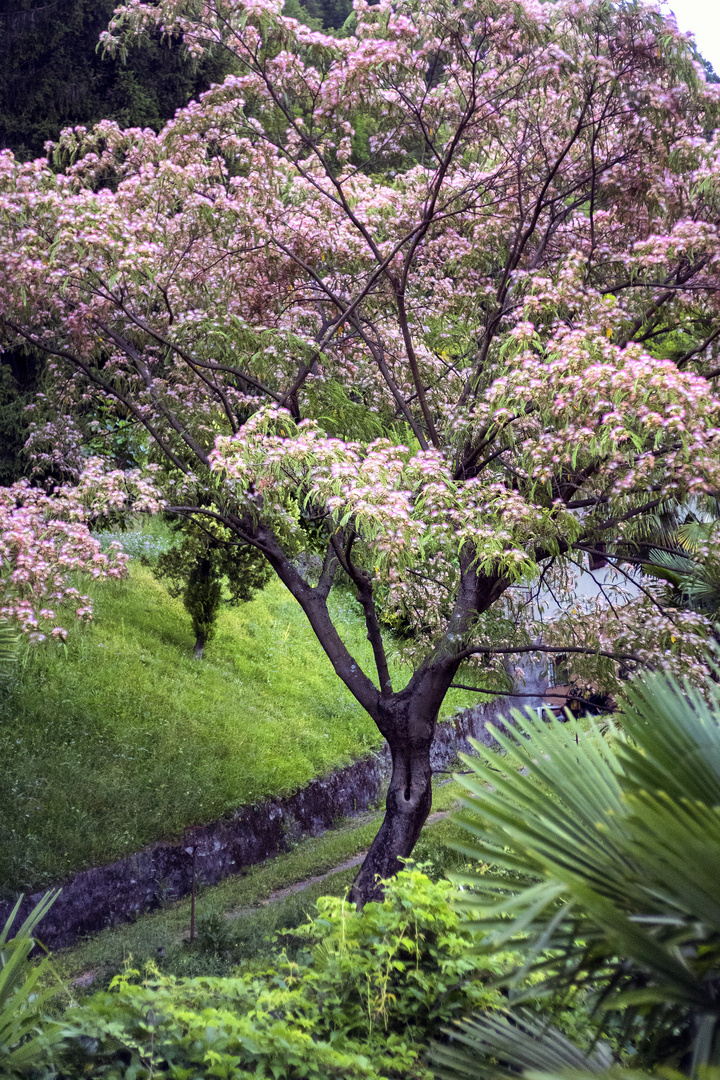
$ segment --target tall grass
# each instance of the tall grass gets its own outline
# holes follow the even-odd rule
[[[180,834],[186,826],[210,820],[274,794],[291,792],[317,776],[371,751],[382,742],[375,726],[338,680],[295,601],[279,582],[274,582],[251,603],[222,611],[218,632],[202,662],[193,660],[191,626],[180,601],[172,599],[146,568],[134,563],[129,581],[95,586],[95,620],[72,631],[66,645],[28,648],[0,702],[0,750],[2,793],[0,801],[0,887],[6,895],[21,889],[37,890],[79,869],[112,861],[158,839]],[[348,645],[362,660],[371,660],[364,629],[347,595],[334,600],[336,620]],[[446,706],[449,712],[463,700],[456,693]],[[409,676],[394,666],[399,682]]]

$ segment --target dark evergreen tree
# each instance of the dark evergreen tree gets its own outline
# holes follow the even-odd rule
[[[287,0],[284,13],[303,22],[308,22],[312,20],[319,26],[329,30],[339,30],[353,11],[352,0]]]
[[[256,591],[263,588],[272,575],[269,565],[254,548],[240,542],[227,531],[212,524],[206,528],[196,522],[175,519],[171,526],[179,534],[180,542],[161,556],[152,568],[155,576],[168,581],[170,594],[181,599],[191,619],[195,639],[194,656],[201,660],[205,646],[214,635],[223,595],[223,586],[227,589],[229,603],[235,605],[250,600]]]
[[[179,42],[162,42],[159,35],[150,37],[123,62],[103,56],[97,45],[116,5],[114,0],[0,0],[0,147],[12,149],[19,158],[28,159],[42,155],[45,141],[56,139],[63,126],[88,125],[109,117],[121,125],[159,128],[181,106],[227,74],[226,57],[206,57],[198,65],[188,61]]]
[[[29,422],[27,407],[37,392],[42,363],[40,358],[27,350],[17,350],[10,353],[0,354],[0,486],[8,486],[27,474],[29,464],[23,452],[23,447],[28,436]]]

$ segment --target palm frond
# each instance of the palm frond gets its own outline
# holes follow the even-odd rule
[[[7,674],[11,669],[17,659],[19,648],[19,635],[10,624],[3,620],[0,620],[0,675]]]
[[[543,1023],[526,1011],[519,1010],[511,1014],[493,1013],[458,1022],[445,1033],[453,1039],[449,1045],[433,1045],[430,1058],[438,1067],[435,1073],[446,1080],[482,1080],[506,1080],[528,1070],[565,1075],[565,1071],[570,1069],[587,1074],[594,1075],[610,1067],[612,1059],[608,1048],[603,1043],[587,1055],[555,1028]]]
[[[666,571],[667,579],[679,582],[683,576],[693,574],[697,569],[697,564],[690,556],[675,552],[664,551],[653,548],[649,553],[649,562],[643,565],[646,572],[658,576],[663,576],[662,572]]]
[[[687,550],[694,553],[700,548],[712,541],[718,529],[718,520],[702,521],[692,519],[686,521],[678,527],[677,538],[680,545]]]
[[[590,987],[598,1002],[598,1020],[623,1015],[638,1034],[638,1061],[652,1065],[659,1044],[670,1057],[693,1053],[698,1067],[720,1065],[720,862],[720,688],[715,680],[701,691],[658,674],[631,683],[617,723],[604,732],[594,723],[585,731],[577,723],[514,714],[514,737],[495,733],[505,755],[499,758],[478,745],[479,758],[465,758],[471,775],[458,778],[465,788],[464,810],[456,819],[468,833],[465,854],[501,869],[501,873],[462,876],[469,888],[459,902],[476,926],[486,930],[490,949],[521,941],[525,960],[505,978],[519,1004],[539,992],[560,998],[571,987]],[[512,1019],[514,1040],[524,1028]],[[507,1053],[495,1043],[495,1059]],[[498,1027],[482,1028],[488,1038]]]
[[[48,965],[47,957],[38,964],[29,958],[36,944],[34,934],[40,922],[58,895],[59,890],[45,895],[31,912],[16,932],[10,935],[22,901],[22,896],[17,902],[0,933],[0,1076],[11,1078],[28,1076],[43,1060],[47,1049],[59,1035],[50,1024],[45,1023],[43,1012],[50,997],[54,995],[59,987],[45,985]]]

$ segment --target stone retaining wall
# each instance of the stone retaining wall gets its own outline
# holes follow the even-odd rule
[[[232,815],[192,830],[192,841],[196,846],[197,876],[205,884],[214,884],[245,867],[259,863],[285,850],[290,842],[304,835],[318,836],[341,818],[366,810],[377,802],[391,766],[388,745],[379,752],[313,781],[293,795],[269,799],[258,805],[238,809]],[[188,895],[191,889],[192,859],[185,849],[191,841],[188,832],[183,839],[158,842],[133,855],[102,867],[83,870],[61,883],[63,889],[38,929],[43,944],[56,949],[73,945],[79,938],[128,920],[159,906],[164,901]],[[456,715],[451,721],[439,725],[430,758],[434,771],[450,768],[458,753],[470,751],[470,737],[489,745],[492,740],[485,728],[514,707],[524,707],[525,699],[501,698]],[[20,913],[24,917],[40,899],[42,892],[24,898]],[[4,924],[12,907],[12,902],[0,903],[0,927]]]

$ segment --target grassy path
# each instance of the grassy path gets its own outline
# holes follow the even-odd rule
[[[255,908],[243,908],[229,911],[225,913],[226,918],[233,919],[243,917],[257,910],[257,907],[284,901],[291,896],[304,891],[358,866],[362,863],[368,852],[367,848],[329,870],[276,890],[264,899],[260,900]],[[425,824],[425,829],[448,817],[450,810],[434,812],[429,816]],[[380,815],[374,815],[374,819],[380,820]]]
[[[200,944],[189,947],[190,902],[186,898],[127,924],[106,930],[81,944],[54,954],[55,966],[61,976],[72,981],[79,990],[107,985],[109,979],[127,963],[137,968],[149,961],[158,962],[162,970],[179,975],[226,974],[238,963],[262,958],[270,936],[302,922],[320,895],[342,895],[348,887],[383,818],[380,812],[348,819],[319,837],[302,840],[290,851],[238,875],[217,886],[201,890],[196,905],[196,922],[200,932]],[[415,852],[417,861],[433,861],[438,871],[458,858],[447,845],[452,841],[455,828],[447,818],[460,793],[457,783],[439,783],[434,793],[433,808]],[[213,952],[213,937],[219,946]]]

